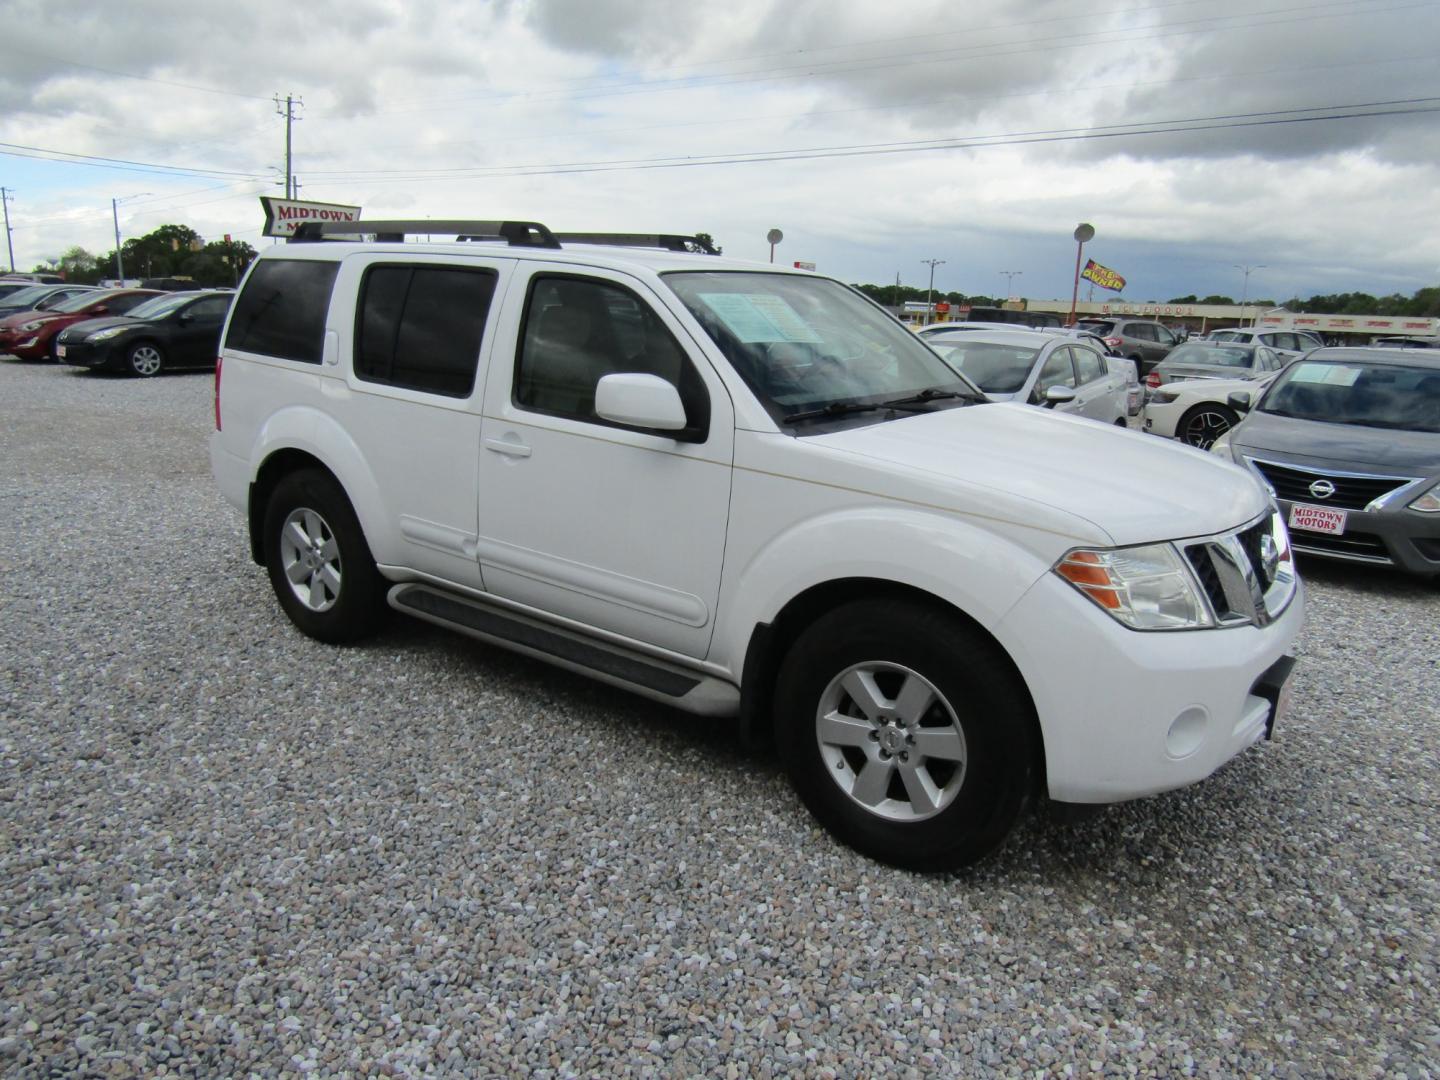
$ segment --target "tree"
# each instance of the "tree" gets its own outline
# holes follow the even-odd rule
[[[125,241],[122,246],[123,258],[127,275],[133,277],[154,277],[177,276],[183,273],[183,265],[193,252],[203,248],[203,241],[199,234],[188,226],[166,224],[139,238]]]
[[[1195,294],[1190,294],[1185,296],[1175,297],[1165,302],[1168,304],[1195,304],[1200,302]]]
[[[694,234],[695,239],[698,243],[694,245],[689,245],[690,249],[698,253],[705,253],[705,247],[712,248],[715,254],[723,254],[723,250],[713,239],[709,233],[701,232]]]
[[[98,258],[79,246],[72,246],[58,259],[58,268],[68,282],[79,284],[96,284],[103,275],[103,269]]]
[[[1232,298],[1224,295],[1213,294],[1203,298],[1197,303],[1208,305],[1233,305],[1237,302]]]

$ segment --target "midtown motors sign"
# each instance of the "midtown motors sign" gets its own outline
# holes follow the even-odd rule
[[[262,236],[288,238],[294,235],[296,227],[304,222],[327,221],[357,221],[360,216],[361,208],[357,206],[290,200],[262,196],[260,200],[265,211],[266,219]]]

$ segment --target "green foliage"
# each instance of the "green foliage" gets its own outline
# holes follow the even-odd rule
[[[702,232],[698,232],[694,234],[696,240],[699,241],[701,246],[695,250],[703,253],[705,244],[712,248],[717,255],[723,254],[723,250],[713,239],[709,233]]]

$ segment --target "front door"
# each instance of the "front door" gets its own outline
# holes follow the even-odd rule
[[[172,331],[170,347],[171,361],[178,366],[189,366],[213,362],[218,355],[220,330],[230,303],[228,294],[201,298],[187,305],[172,317]]]
[[[715,620],[730,493],[734,419],[728,395],[681,325],[645,284],[625,275],[602,272],[557,273],[538,266],[511,287],[498,340],[517,340],[516,356],[494,358],[486,393],[480,461],[479,557],[486,590],[546,613],[696,658],[706,655]],[[648,432],[604,421],[594,413],[595,385],[604,374],[639,371],[661,376],[678,388],[690,423],[683,433]]]

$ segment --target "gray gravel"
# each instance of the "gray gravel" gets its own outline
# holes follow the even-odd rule
[[[924,877],[886,869],[837,846],[812,824],[773,760],[743,755],[726,724],[698,720],[409,621],[363,647],[337,650],[300,637],[280,615],[261,570],[248,562],[241,518],[218,497],[208,473],[209,375],[138,381],[0,360],[0,666],[0,1071],[13,1075],[810,1075],[1440,1076],[1436,853],[1438,589],[1397,577],[1310,564],[1311,606],[1293,717],[1269,743],[1197,788],[1112,809],[1082,826],[1034,818],[999,855],[964,876]]]

